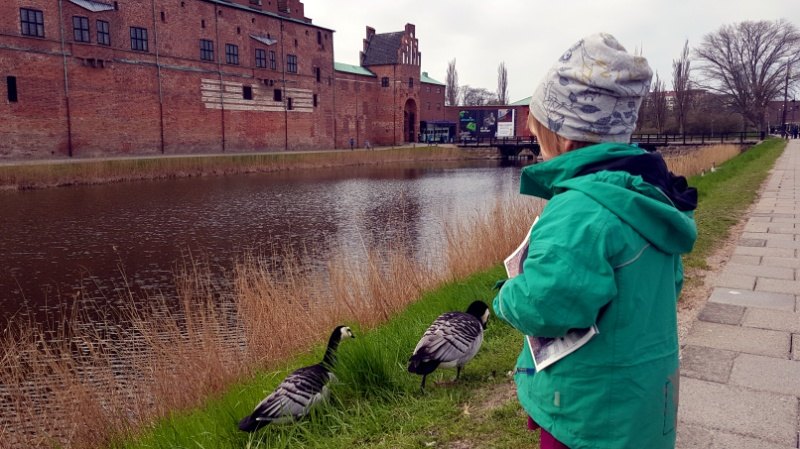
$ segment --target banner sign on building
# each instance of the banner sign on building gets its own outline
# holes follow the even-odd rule
[[[463,110],[459,112],[459,140],[471,140],[501,137],[514,137],[514,119],[515,111],[512,109],[474,109],[472,110]]]

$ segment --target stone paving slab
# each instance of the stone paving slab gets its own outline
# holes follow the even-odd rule
[[[800,269],[800,259],[796,258],[779,257],[771,256],[765,256],[761,258],[761,265],[770,266],[792,268],[796,269]]]
[[[740,322],[743,326],[750,327],[783,331],[794,333],[800,333],[800,314],[794,312],[780,311],[767,309],[753,308],[748,308],[744,314],[743,318]],[[727,324],[738,324],[736,323],[724,323]]]
[[[790,241],[794,241],[796,236],[793,234],[765,233],[767,232],[743,232],[740,237],[742,239],[758,239],[769,240]]]
[[[796,397],[767,392],[753,391],[746,388],[682,377],[680,388],[681,398],[691,398],[691,400],[681,400],[679,406],[679,422],[731,433],[742,434],[751,437],[763,439],[772,444],[780,446],[794,447],[797,439],[796,427],[798,420],[798,402]],[[762,447],[757,445],[753,449]]]
[[[774,444],[766,442],[762,439],[757,439],[745,436],[722,432],[718,432],[713,435],[713,440],[708,449],[796,449],[795,445]]]
[[[757,247],[737,246],[734,250],[734,255],[768,256],[772,256],[792,258],[795,257],[795,249],[791,248],[777,248]]]
[[[734,255],[733,255],[729,260],[729,263],[734,263],[742,265],[760,265],[762,260],[761,256]]]
[[[740,238],[737,244],[738,246],[753,247],[767,247],[767,239],[752,239]],[[777,235],[787,235],[785,234],[774,234]]]
[[[764,232],[766,233],[769,229],[771,222],[748,222],[745,226],[744,231],[749,232]]]
[[[795,299],[794,295],[779,293],[757,291],[753,291],[725,288],[715,288],[712,293],[708,301],[713,302],[750,307],[756,307],[790,311],[795,311]]]
[[[768,278],[788,280],[795,280],[795,271],[793,268],[764,266],[755,266],[735,263],[731,261],[725,267],[723,273],[730,273],[745,276],[756,276],[762,278]]]
[[[732,273],[725,270],[715,281],[715,285],[719,287],[726,287],[734,289],[750,290],[750,291],[754,290],[756,283],[756,277],[737,273]]]
[[[682,376],[719,383],[725,383],[729,380],[734,361],[739,354],[736,352],[698,346],[688,345],[681,349],[680,369]]]
[[[700,426],[680,423],[678,429],[677,427],[676,449],[709,449],[713,441],[714,433],[713,431]]]
[[[787,280],[763,278],[759,278],[755,288],[756,291],[761,291],[779,293],[784,293],[794,295],[800,295],[800,281]]]
[[[759,329],[698,321],[693,326],[686,340],[686,344],[746,353],[788,359],[790,355],[791,338],[788,332]]]
[[[792,355],[791,355],[793,360],[800,360],[800,335],[795,334],[793,335],[792,336]],[[800,440],[800,436],[799,434],[799,438]]]
[[[708,302],[698,315],[698,320],[722,324],[735,325],[740,325],[747,309],[745,307],[720,303]]]
[[[800,361],[789,360],[746,354],[741,354],[734,360],[728,384],[746,387],[756,390],[795,396],[800,396]]]
[[[792,248],[796,249],[800,248],[800,242],[781,239],[782,240],[771,238],[764,241],[766,247],[771,248]],[[788,234],[767,234],[769,235],[784,236]]]

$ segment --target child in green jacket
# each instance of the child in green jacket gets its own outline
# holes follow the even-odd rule
[[[537,136],[545,162],[523,169],[520,192],[549,200],[532,231],[522,273],[504,283],[493,303],[496,315],[528,336],[561,338],[570,330],[597,326],[599,333],[574,352],[540,370],[535,369],[526,339],[515,373],[519,400],[535,425],[542,428],[542,448],[663,449],[674,448],[678,395],[678,343],[676,306],[683,279],[681,255],[691,250],[697,235],[692,213],[696,206],[696,191],[668,170],[662,158],[629,144],[643,97],[647,94],[652,73],[644,57],[630,55],[610,34],[586,36],[564,53],[537,88],[530,103],[529,128]]]

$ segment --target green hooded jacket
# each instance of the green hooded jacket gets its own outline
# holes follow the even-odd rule
[[[679,361],[676,305],[684,277],[680,255],[691,250],[697,235],[691,206],[679,211],[669,193],[626,171],[605,169],[584,174],[587,167],[647,154],[637,147],[621,144],[598,144],[559,155],[549,161],[523,168],[520,192],[549,200],[530,236],[530,245],[521,274],[505,282],[493,303],[495,314],[526,335],[549,337],[564,336],[569,329],[598,325],[599,333],[577,351],[536,373],[526,341],[518,359],[515,374],[518,397],[524,409],[538,424],[571,449],[651,449],[674,448],[678,398]]]

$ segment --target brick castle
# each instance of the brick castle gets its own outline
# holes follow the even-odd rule
[[[422,124],[445,120],[444,85],[421,72],[421,55],[414,25],[408,23],[403,31],[380,34],[368,26],[358,66],[334,63],[333,30],[312,24],[300,0],[9,0],[0,5],[0,159],[33,159],[122,155],[185,154],[349,148],[369,145],[397,145],[417,140]]]

